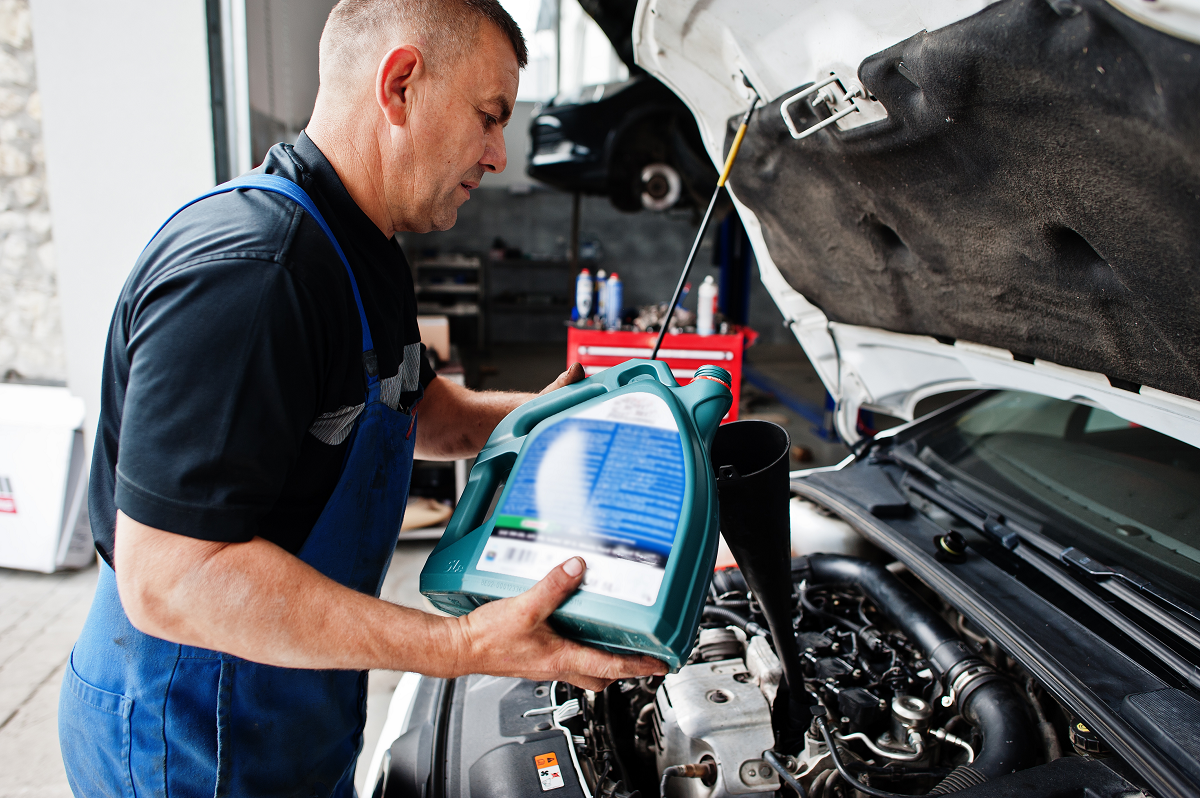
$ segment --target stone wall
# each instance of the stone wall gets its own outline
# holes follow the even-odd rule
[[[41,132],[40,100],[37,90],[28,0],[0,0],[0,379],[14,370],[25,378],[65,380],[66,367],[54,261]]]

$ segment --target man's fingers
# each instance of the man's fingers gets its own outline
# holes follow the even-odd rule
[[[536,622],[544,621],[572,594],[577,590],[582,581],[586,565],[581,557],[573,557],[556,567],[540,581],[518,598],[527,605]]]
[[[574,363],[553,382],[539,393],[545,394],[562,387],[572,384],[581,380],[586,376],[583,367],[578,363]]]
[[[615,680],[605,680],[576,675],[572,675],[565,678],[565,680],[576,687],[598,693],[607,688]]]
[[[666,664],[656,659],[647,656],[614,654],[577,643],[568,641],[557,660],[557,669],[563,672],[591,678],[613,681],[619,679],[658,675],[665,675],[668,671]]]

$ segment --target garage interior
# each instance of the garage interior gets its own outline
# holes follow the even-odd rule
[[[552,98],[593,97],[603,86],[628,80],[629,69],[576,0],[513,1],[511,10],[531,44],[531,60],[505,140],[509,161],[505,173],[486,176],[449,232],[399,236],[417,282],[423,324],[440,373],[478,389],[539,391],[567,366],[569,328],[580,269],[620,273],[626,330],[640,308],[667,302],[696,233],[702,208],[686,198],[665,210],[619,210],[605,193],[564,191],[528,175],[532,120]],[[231,2],[208,2],[210,73],[217,182],[254,167],[273,143],[293,140],[307,121],[317,89],[317,44],[330,0],[244,0],[244,28],[230,35]],[[0,796],[68,796],[55,730],[58,692],[67,658],[90,605],[96,578],[95,565],[46,575],[0,567],[0,767]],[[737,417],[766,419],[786,427],[792,439],[791,467],[836,464],[848,452],[834,434],[825,390],[761,283],[748,241],[726,201],[704,236],[681,308],[695,314],[698,288],[710,275],[720,288],[722,319],[751,331],[756,340],[745,351]],[[384,599],[432,609],[416,588],[420,568],[443,530],[470,462],[455,464],[417,463],[407,526],[415,519],[420,526],[403,532],[384,585]],[[399,673],[372,671],[364,759],[370,755]],[[4,382],[66,385],[60,374],[24,373],[12,368]],[[237,75],[243,74],[249,102],[238,106]],[[694,327],[694,314],[680,317]]]

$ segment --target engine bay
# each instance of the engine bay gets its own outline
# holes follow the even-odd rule
[[[1101,741],[1045,693],[1025,669],[903,567],[875,549],[871,558],[822,553],[791,559],[789,608],[804,685],[798,696],[791,691],[761,604],[736,566],[714,573],[697,640],[686,666],[668,676],[618,681],[597,694],[562,683],[475,676],[440,683],[439,695],[412,709],[414,727],[424,711],[430,720],[419,740],[399,738],[374,795],[536,796],[546,792],[588,798],[706,798],[766,794],[812,798],[908,795],[1134,796],[1142,793]],[[421,772],[412,772],[412,763],[429,760],[402,754],[423,747],[445,752]],[[445,790],[428,792],[426,787],[441,783]]]
[[[688,664],[666,677],[621,681],[598,696],[561,684],[550,685],[556,706],[589,706],[562,724],[571,731],[587,795],[615,798],[653,794],[679,798],[701,798],[794,791],[796,783],[811,798],[852,795],[863,786],[906,794],[947,794],[1035,764],[1058,759],[1068,738],[1065,715],[1047,703],[1032,680],[957,613],[937,614],[901,577],[879,563],[841,555],[816,555],[792,560],[792,624],[799,646],[809,720],[798,729],[782,666],[771,641],[760,606],[736,567],[715,573],[698,640]],[[920,646],[930,640],[938,644],[933,653]],[[860,782],[856,789],[843,773]],[[880,599],[891,599],[884,613]]]

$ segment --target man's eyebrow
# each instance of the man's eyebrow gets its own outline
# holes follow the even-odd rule
[[[499,116],[499,121],[503,124],[508,122],[512,114],[512,109],[507,97],[503,95],[492,98],[491,102],[498,104],[501,109]]]

